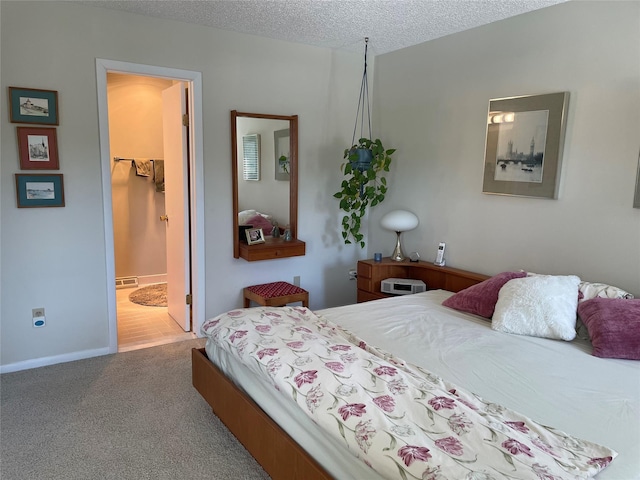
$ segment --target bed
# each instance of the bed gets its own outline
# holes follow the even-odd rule
[[[582,334],[570,341],[497,331],[485,316],[446,306],[465,295],[439,289],[421,293],[312,312],[301,307],[238,309],[207,321],[205,330],[209,337],[205,348],[193,350],[193,384],[229,428],[274,479],[451,478],[489,478],[595,478],[607,480],[640,479],[640,361],[595,357],[595,347]],[[315,385],[299,375],[319,368],[281,376],[285,383],[277,385],[267,366],[281,344],[268,346],[275,337],[284,337],[271,327],[288,320],[300,326],[298,339],[285,335],[294,348],[290,355],[304,357],[301,343],[317,336],[337,348],[336,355],[351,342],[350,354],[365,355],[357,361],[374,362],[382,379],[390,385],[389,368],[405,372],[405,383],[414,387],[411,402],[423,395],[421,407],[429,424],[410,423],[428,431],[452,404],[468,410],[446,420],[453,433],[439,427],[429,433],[437,442],[422,450],[405,441],[407,423],[398,419],[417,414],[394,415],[394,407],[400,407],[398,385],[391,395],[370,394],[370,401],[346,402],[328,391],[311,401],[335,423],[328,428],[298,405],[306,405]],[[475,470],[485,452],[465,453],[474,409],[494,423],[483,427],[482,443],[501,445],[500,453]],[[377,436],[356,405],[364,405],[393,424]],[[335,380],[345,383],[352,373],[327,356],[322,362],[335,368],[333,378],[317,377],[328,387]],[[565,462],[584,453],[586,459],[577,470]],[[522,435],[535,431],[534,444],[528,453]],[[476,291],[487,296],[486,286],[499,275],[475,285]],[[415,387],[413,376],[435,382],[429,387]],[[258,338],[237,334],[247,330],[242,325],[256,327]],[[487,409],[508,412],[505,417],[487,417]],[[561,439],[570,446],[554,453],[556,439]],[[518,281],[523,275],[505,281],[499,293]],[[246,363],[238,362],[238,344],[249,359]],[[221,335],[233,340],[226,346],[216,341]],[[505,305],[500,296],[495,306],[496,314]],[[626,299],[625,307],[639,305]],[[378,457],[384,457],[382,466],[376,464]]]

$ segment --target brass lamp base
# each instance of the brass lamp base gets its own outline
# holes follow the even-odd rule
[[[390,258],[391,260],[396,261],[402,261],[406,258],[405,257],[403,253],[400,240],[400,236],[402,232],[398,231],[396,231],[397,236],[397,240],[395,248]]]

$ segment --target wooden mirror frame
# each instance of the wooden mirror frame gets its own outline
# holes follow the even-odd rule
[[[248,261],[264,260],[305,255],[305,243],[297,238],[298,186],[298,115],[288,116],[241,112],[232,109],[231,114],[232,185],[233,199],[233,238],[234,258],[242,258]],[[289,219],[289,226],[292,237],[291,241],[285,241],[283,237],[277,238],[268,237],[264,243],[250,245],[240,241],[238,218],[238,184],[239,178],[237,144],[238,137],[237,132],[237,117],[242,117],[289,121],[290,138]]]

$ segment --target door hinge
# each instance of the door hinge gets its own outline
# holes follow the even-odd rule
[[[182,122],[183,126],[189,127],[189,115],[187,114],[183,114],[182,118]]]
[[[191,294],[187,294],[186,297],[186,305],[192,305],[192,296]]]

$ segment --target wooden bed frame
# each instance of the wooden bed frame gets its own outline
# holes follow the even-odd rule
[[[252,400],[221,372],[208,358],[204,348],[192,348],[192,381],[194,386],[212,408],[213,412],[229,429],[274,480],[291,480],[295,479],[314,480],[329,480],[333,478]]]
[[[208,358],[204,348],[193,348],[192,353],[192,382],[194,386],[211,407],[214,413],[229,429],[274,480],[291,480],[295,479],[314,480],[328,480],[334,478],[300,446],[251,399],[220,371]],[[456,291],[480,282],[490,277],[484,275],[457,269],[445,268],[442,272],[441,280],[429,285],[429,289],[439,289],[454,285],[462,285]]]

